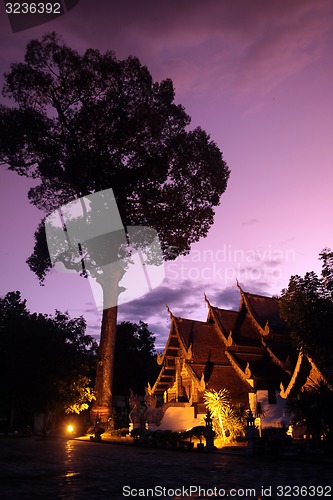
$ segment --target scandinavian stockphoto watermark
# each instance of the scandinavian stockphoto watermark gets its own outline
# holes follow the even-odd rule
[[[51,262],[58,272],[77,272],[84,273],[88,278],[97,308],[101,310],[139,298],[160,285],[165,277],[163,258],[163,254],[157,232],[151,228],[143,226],[128,226],[125,231],[112,188],[74,200],[52,212],[45,220],[45,229],[48,248]],[[122,292],[119,296],[103,296],[102,290],[100,286],[101,278],[118,276],[123,275],[121,280]]]
[[[281,279],[284,265],[288,263],[296,261],[296,252],[292,249],[279,249],[271,245],[263,248],[251,249],[241,249],[233,247],[231,244],[223,244],[220,248],[214,249],[193,250],[189,255],[179,257],[167,265],[167,276],[170,280],[177,281],[182,281],[187,280],[209,282],[217,282],[221,284],[226,284],[238,280],[246,282],[249,281],[264,281],[269,282]]]
[[[165,275],[163,253],[158,235],[154,229],[143,226],[128,226],[125,231],[112,188],[74,200],[51,213],[45,220],[46,237],[51,262],[58,272],[83,272],[88,278],[97,308],[101,310],[137,299],[156,288],[163,282]],[[233,282],[237,279],[243,281],[270,281],[281,278],[282,264],[288,262],[296,262],[295,250],[278,250],[271,246],[263,249],[251,250],[234,249],[230,244],[225,244],[218,249],[212,250],[194,250],[188,255],[179,257],[167,265],[167,278],[181,282],[188,280],[210,282],[217,282],[221,285]],[[122,291],[120,295],[110,296],[104,293],[100,285],[102,277],[119,277],[121,273],[120,287]],[[168,252],[170,256],[177,257],[177,248],[169,247]]]

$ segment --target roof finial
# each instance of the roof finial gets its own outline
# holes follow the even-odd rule
[[[167,311],[172,319],[173,315],[168,305],[166,305]]]
[[[205,291],[204,293],[204,299],[208,306],[209,307],[210,307],[210,303],[207,297]]]
[[[237,278],[236,279],[236,284],[238,288],[242,291],[242,289]]]

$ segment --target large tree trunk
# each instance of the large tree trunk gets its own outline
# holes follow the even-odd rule
[[[96,399],[92,407],[91,416],[94,422],[98,419],[102,422],[106,422],[111,413],[112,405],[112,388],[114,361],[114,355],[116,335],[117,313],[117,306],[116,306],[103,310],[103,311],[99,352],[96,370],[95,389],[95,395]]]
[[[107,307],[111,304],[117,304],[120,292],[119,283],[124,272],[122,268],[118,269],[112,268],[112,274],[107,273],[108,276],[104,275],[99,281],[103,289],[103,299],[104,305],[102,319],[100,341],[97,364],[95,384],[95,399],[91,412],[91,418],[93,422],[99,421],[105,424],[111,415],[112,407],[112,392],[116,335],[117,319],[117,305],[111,307]]]

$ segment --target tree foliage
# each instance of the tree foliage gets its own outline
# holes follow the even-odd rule
[[[90,49],[81,55],[66,45],[57,34],[51,33],[38,40],[33,40],[28,44],[24,63],[13,64],[10,72],[5,75],[4,95],[16,101],[16,108],[0,107],[0,154],[2,161],[19,174],[40,179],[40,184],[29,191],[30,202],[47,213],[76,198],[112,187],[124,225],[141,225],[154,228],[158,231],[165,255],[169,258],[189,251],[191,244],[206,234],[213,221],[214,212],[213,207],[218,205],[227,183],[229,171],[220,151],[201,128],[187,130],[190,120],[182,105],[174,103],[175,93],[171,80],[167,79],[159,83],[154,82],[147,68],[136,58],[131,56],[121,62],[112,51],[102,54],[97,50]]]
[[[24,63],[12,64],[10,72],[5,75],[4,95],[15,102],[14,108],[0,106],[0,160],[17,173],[41,181],[28,192],[30,202],[46,214],[75,199],[112,188],[124,227],[133,226],[146,226],[157,231],[165,259],[173,259],[179,255],[188,253],[192,244],[206,235],[213,222],[214,210],[227,186],[229,170],[218,147],[200,127],[189,130],[190,118],[181,105],[175,103],[175,92],[171,79],[154,82],[147,68],[134,56],[121,61],[110,51],[102,54],[97,50],[89,49],[82,55],[67,46],[57,34],[49,33],[40,40],[32,40],[27,46]],[[96,377],[96,406],[109,407],[111,403],[111,387],[113,373],[117,310],[108,306],[103,312],[100,349]],[[43,220],[35,235],[35,248],[27,263],[42,281],[51,266],[47,250]],[[118,284],[125,270],[119,266],[112,277],[98,275],[105,296],[119,297]],[[82,272],[82,259],[77,261],[70,254],[65,264]]]
[[[154,343],[155,339],[154,335],[150,332],[146,323],[140,321],[138,324],[129,322],[123,322],[117,325],[117,332],[115,348],[115,362],[113,386],[113,393],[119,395],[128,395],[131,388],[134,393],[143,395],[148,382],[153,383],[157,376],[160,368],[156,361]]]
[[[90,384],[96,357],[96,345],[92,338],[85,334],[86,323],[82,317],[71,319],[67,313],[55,312],[54,316],[30,313],[26,306],[26,301],[22,299],[19,292],[9,292],[6,296],[0,299],[0,369],[2,413],[7,414],[14,409],[17,416],[29,418],[36,412],[51,413],[73,412],[77,413],[87,408],[93,397]]]
[[[305,353],[311,357],[322,367],[333,362],[333,252],[328,249],[324,249],[320,254],[320,258],[322,262],[322,271],[320,276],[313,272],[307,272],[304,277],[297,276],[291,276],[288,288],[283,290],[280,303],[281,309],[281,315],[290,326],[293,339],[297,346]]]
[[[296,397],[288,399],[287,406],[292,418],[292,423],[295,425],[304,422],[306,426],[306,434],[313,437],[314,442],[318,443],[323,439],[332,439],[333,427],[333,391],[322,380],[320,383],[304,390],[299,393]]]

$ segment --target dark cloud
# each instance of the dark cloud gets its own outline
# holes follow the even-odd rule
[[[168,305],[171,310],[183,310],[185,305],[190,308],[195,306],[192,299],[193,291],[198,292],[198,284],[187,280],[181,283],[176,284],[165,279],[165,284],[157,288],[148,294],[138,299],[119,306],[119,312],[124,315],[137,316],[141,315],[143,317],[159,314],[166,314],[166,305]],[[203,292],[201,294],[203,298]]]
[[[118,324],[122,321],[129,321],[137,323],[141,321],[147,323],[149,328],[155,335],[155,345],[157,350],[163,350],[168,337],[171,323],[166,304],[170,307],[171,312],[176,316],[203,321],[207,318],[207,307],[204,297],[204,292],[212,306],[232,310],[238,310],[241,296],[240,291],[236,284],[225,286],[219,286],[215,283],[210,285],[202,282],[187,280],[176,285],[171,281],[166,280],[165,284],[157,288],[148,294],[138,299],[118,306]],[[87,320],[87,333],[99,340],[100,322],[96,320],[101,314],[90,305],[83,313]],[[261,295],[272,296],[269,287],[264,280],[252,280],[247,279],[240,283],[244,291]]]
[[[241,282],[241,286],[244,292],[248,292],[269,297],[272,296],[271,289],[270,285],[269,285],[265,279],[261,279],[255,280],[248,279]]]
[[[224,309],[231,310],[238,310],[241,298],[240,289],[235,285],[226,286],[222,289],[217,287],[211,289],[209,295],[207,297],[211,305]],[[244,292],[248,292],[260,295],[271,296],[271,292],[265,281],[255,281],[247,280],[241,282],[240,285]]]
[[[225,309],[237,310],[239,305],[240,299],[240,292],[236,285],[232,286],[229,286],[221,290],[216,288],[210,292],[208,299],[211,305]]]

